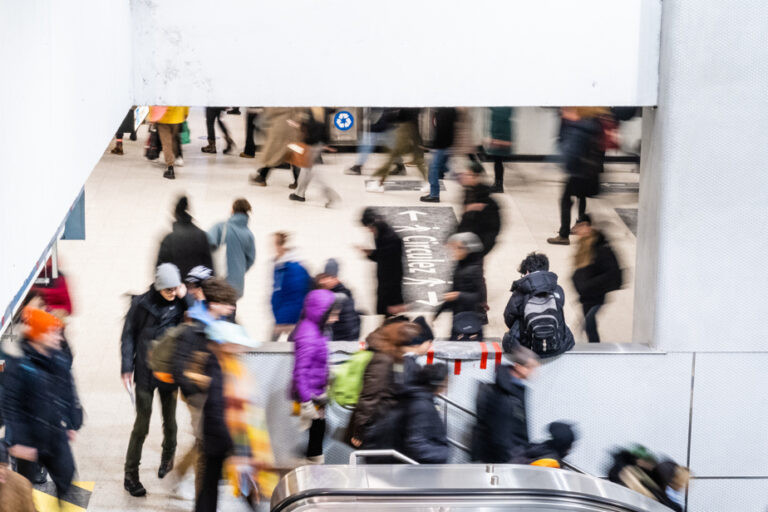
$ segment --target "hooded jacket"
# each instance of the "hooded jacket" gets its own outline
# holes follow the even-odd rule
[[[317,289],[307,294],[301,318],[291,337],[295,344],[295,358],[293,371],[292,394],[299,402],[306,402],[325,394],[328,382],[328,339],[324,333],[324,329],[328,314],[335,301],[335,294],[329,290]]]
[[[177,217],[177,221],[173,223],[172,232],[165,236],[160,245],[156,266],[165,263],[174,263],[178,268],[183,279],[194,266],[202,265],[213,270],[211,250],[206,233],[192,222],[192,218],[187,214]]]
[[[562,309],[565,303],[563,290],[557,283],[557,275],[549,271],[535,271],[514,282],[511,289],[512,293],[504,312],[504,319],[509,331],[505,338],[505,351],[508,343],[521,344],[521,333],[525,304],[531,296],[541,293],[550,293],[554,294],[558,307]],[[571,349],[575,344],[572,332],[568,326],[564,324],[565,332],[565,339],[561,353]],[[559,354],[549,354],[549,358]]]
[[[166,301],[153,286],[145,293],[132,298],[130,307],[125,319],[121,340],[121,374],[133,372],[135,385],[145,390],[153,390],[157,383],[148,365],[148,351],[151,347],[152,341],[160,338],[165,330],[181,323],[187,304],[185,300],[176,298],[172,301]]]
[[[622,272],[615,254],[602,233],[598,231],[592,247],[593,259],[589,265],[576,269],[573,275],[573,282],[582,303],[603,303],[608,292],[619,289],[622,284]]]
[[[347,299],[342,303],[338,321],[331,326],[332,334],[332,340],[337,341],[357,341],[360,334],[360,318],[355,306],[355,302],[351,291],[340,283],[331,289],[332,292],[346,295]]]
[[[436,316],[446,310],[451,310],[455,314],[466,311],[471,311],[482,315],[484,312],[483,304],[486,302],[482,263],[482,254],[478,253],[471,253],[461,260],[457,262],[453,275],[453,284],[452,291],[459,292],[459,297],[455,301],[443,302],[436,312]]]
[[[218,249],[222,244],[226,244],[226,281],[238,291],[238,297],[243,297],[245,274],[255,262],[256,252],[254,237],[248,226],[249,218],[246,213],[234,213],[227,221],[216,224],[207,233],[209,244],[213,250]],[[222,240],[225,223],[226,225],[226,240]]]
[[[291,250],[275,261],[273,277],[273,292],[271,298],[271,304],[276,324],[296,324],[300,317],[305,298],[310,288],[311,278],[309,274],[299,261],[296,252]]]
[[[43,456],[58,453],[57,443],[68,443],[65,430],[78,430],[81,426],[82,417],[79,413],[77,396],[70,369],[70,361],[61,351],[55,350],[49,355],[42,354],[33,348],[28,341],[24,340],[21,345],[23,355],[18,359],[10,361],[5,378],[2,403],[3,415],[7,428],[6,441],[9,445],[18,444],[36,448]]]
[[[422,386],[408,386],[402,398],[405,402],[404,409],[405,430],[403,436],[403,453],[422,464],[443,464],[447,462],[450,450],[447,439],[446,427],[434,403],[434,392]]]
[[[471,450],[472,461],[490,463],[508,463],[515,456],[523,453],[529,444],[526,405],[526,385],[511,375],[509,366],[498,366],[494,384],[483,383],[479,386],[476,404],[477,421],[473,431]]]

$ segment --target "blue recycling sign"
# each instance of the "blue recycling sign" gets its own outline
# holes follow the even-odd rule
[[[352,128],[354,124],[354,119],[352,115],[349,111],[344,110],[336,113],[334,117],[334,124],[336,128],[342,131],[346,131]]]

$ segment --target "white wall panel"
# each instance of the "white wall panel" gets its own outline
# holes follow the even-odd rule
[[[768,427],[768,374],[768,353],[728,354],[700,354],[696,355],[691,436],[691,469],[696,476],[713,477],[731,476],[768,477],[768,436],[765,432]]]
[[[712,480],[693,480],[690,487],[688,499],[688,512],[768,512],[768,479],[751,479],[747,480],[731,479],[714,479]]]
[[[68,212],[84,183],[131,104],[131,32],[128,0],[76,0],[64,2],[49,0],[31,0],[22,2],[2,2],[0,21],[0,60],[4,63],[0,83],[0,148],[2,155],[0,167],[0,314],[17,293]]]
[[[351,0],[292,0],[256,2],[248,0],[223,0],[214,5],[200,0],[165,0],[161,2],[132,2],[136,98],[139,103],[210,105],[446,105],[517,105],[608,104],[653,105],[656,101],[661,0],[581,0],[547,0],[516,2],[445,0],[389,0],[385,5]]]

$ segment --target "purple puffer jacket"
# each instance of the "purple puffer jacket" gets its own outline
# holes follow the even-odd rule
[[[329,375],[327,337],[323,334],[322,323],[327,313],[334,303],[335,299],[334,293],[328,290],[319,289],[312,291],[306,295],[302,316],[293,333],[292,337],[295,342],[295,356],[292,391],[293,397],[302,402],[306,402],[325,393]]]

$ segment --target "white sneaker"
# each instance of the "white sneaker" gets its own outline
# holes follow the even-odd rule
[[[175,166],[180,167],[184,166],[184,162],[182,157],[177,157],[174,163]]]
[[[366,190],[369,192],[384,192],[386,188],[377,181],[371,181],[373,182],[368,182],[366,185]]]
[[[195,486],[194,471],[190,471],[187,475],[176,484],[173,489],[173,496],[179,500],[188,501],[194,501],[195,497]],[[191,473],[191,479],[189,476]]]

